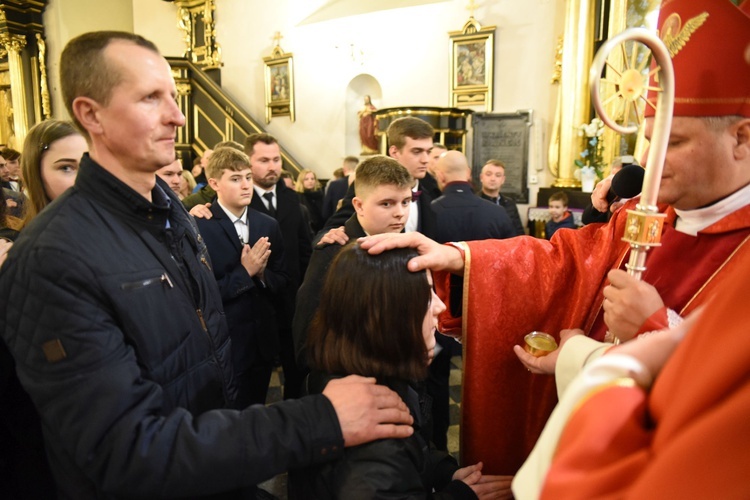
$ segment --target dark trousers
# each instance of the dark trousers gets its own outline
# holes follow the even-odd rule
[[[296,399],[300,398],[305,374],[297,365],[296,360],[292,329],[288,326],[279,329],[280,343],[280,359],[284,375],[284,390],[283,399]]]
[[[244,409],[254,404],[265,404],[273,366],[272,362],[260,359],[255,361],[252,366],[245,370],[236,374],[235,379],[237,386],[237,395],[235,401],[235,407],[240,410]]]

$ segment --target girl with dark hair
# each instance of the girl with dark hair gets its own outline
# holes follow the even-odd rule
[[[347,449],[342,459],[306,469],[289,471],[290,497],[323,499],[348,498],[501,498],[509,491],[510,478],[481,475],[482,463],[460,469],[451,455],[436,450],[429,442],[429,406],[418,384],[426,375],[436,344],[434,335],[439,315],[446,307],[433,291],[430,271],[413,273],[407,271],[407,262],[418,254],[412,249],[398,249],[371,256],[354,242],[341,250],[328,271],[317,313],[311,326],[307,344],[311,372],[307,380],[307,392],[319,394],[330,380],[352,374],[373,377],[399,394],[414,417],[414,435],[405,439],[386,439]]]

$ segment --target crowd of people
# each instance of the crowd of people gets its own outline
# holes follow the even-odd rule
[[[496,158],[483,164],[476,189],[466,155],[435,143],[433,127],[414,116],[394,119],[387,131],[388,156],[345,157],[341,177],[323,186],[314,171],[285,172],[277,138],[263,132],[216,144],[189,166],[175,156],[175,132],[184,124],[170,67],[153,43],[135,34],[101,31],[77,36],[66,45],[60,60],[61,91],[71,121],[46,120],[30,128],[21,150],[0,150],[0,370],[2,495],[11,498],[257,498],[259,482],[289,471],[289,498],[439,498],[748,497],[750,486],[744,479],[750,392],[742,306],[748,302],[741,290],[750,270],[750,42],[750,9],[720,0],[707,7],[691,0],[674,0],[660,9],[660,26],[673,26],[674,19],[702,20],[673,58],[677,85],[671,130],[654,130],[653,110],[646,107],[645,137],[666,133],[670,138],[659,193],[659,207],[666,215],[660,247],[652,251],[640,281],[624,271],[630,246],[621,240],[637,200],[607,202],[611,175],[591,195],[599,219],[576,230],[564,193],[551,196],[547,239],[526,236],[515,202],[502,193],[506,166]],[[464,347],[460,465],[447,451],[449,359]],[[561,346],[545,357],[534,357],[518,345],[531,330],[549,332]],[[269,382],[276,363],[283,369],[283,401],[266,406]],[[736,77],[717,88],[701,84],[731,70]]]

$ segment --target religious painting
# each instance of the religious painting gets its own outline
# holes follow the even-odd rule
[[[472,17],[465,25],[462,31],[450,32],[450,91],[452,107],[476,107],[483,108],[487,111],[492,111],[494,34],[495,26],[489,26],[484,28]]]
[[[294,98],[293,62],[291,53],[284,53],[277,44],[270,57],[264,57],[265,73],[265,91],[266,123],[270,122],[271,118],[281,116],[289,116],[291,121],[295,121]]]

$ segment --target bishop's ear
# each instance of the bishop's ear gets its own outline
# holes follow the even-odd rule
[[[734,149],[734,155],[737,160],[750,159],[750,118],[744,118],[735,124],[735,131],[736,145]]]

